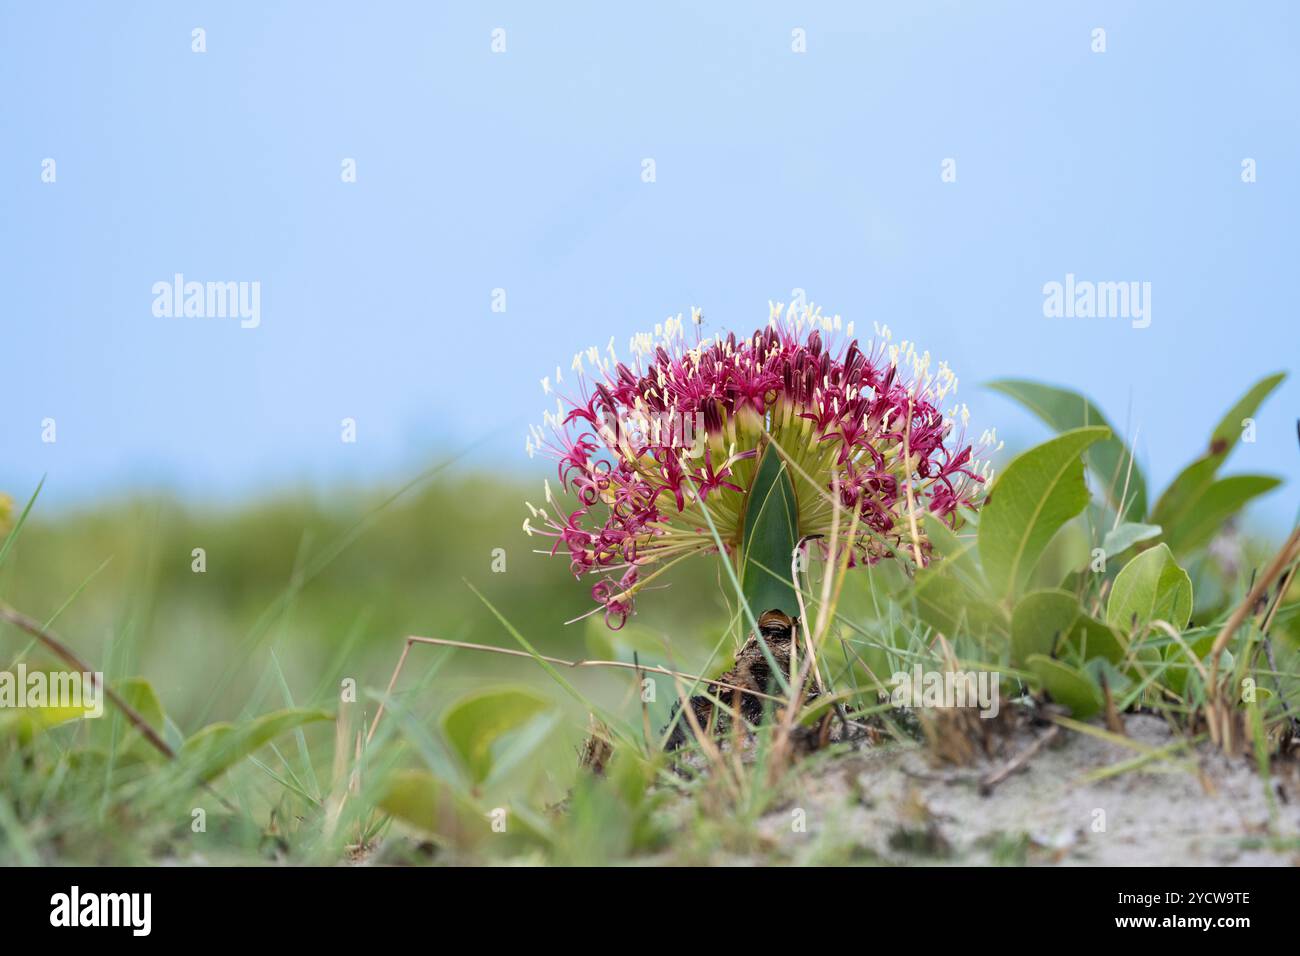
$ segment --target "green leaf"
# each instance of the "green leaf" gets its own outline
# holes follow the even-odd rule
[[[1240,475],[1220,479],[1205,487],[1198,494],[1175,519],[1166,536],[1166,541],[1171,549],[1178,554],[1186,554],[1209,542],[1226,521],[1252,499],[1272,490],[1282,483],[1272,476]]]
[[[517,734],[513,735],[493,761],[490,773],[483,782],[484,788],[488,790],[508,779],[519,768],[530,763],[536,770],[537,762],[533,760],[565,716],[558,710],[538,716],[526,723]]]
[[[1157,537],[1161,534],[1162,528],[1158,525],[1133,522],[1125,522],[1107,532],[1102,543],[1102,547],[1108,559],[1124,552],[1137,543]]]
[[[130,707],[136,710],[149,726],[161,736],[166,733],[166,718],[160,700],[150,682],[140,677],[127,678],[116,685],[115,689]],[[123,749],[130,749],[156,757],[162,756],[153,746],[145,740],[138,730],[128,724],[129,737]]]
[[[1212,457],[1204,457],[1190,464],[1179,473],[1162,494],[1152,513],[1152,522],[1160,524],[1164,528],[1170,528],[1182,518],[1214,481],[1221,460]]]
[[[1255,384],[1225,415],[1218,424],[1211,436],[1210,447],[1206,455],[1217,457],[1220,462],[1225,460],[1241,439],[1243,430],[1243,420],[1252,417],[1266,398],[1277,388],[1286,377],[1286,373],[1282,372],[1266,377]]]
[[[1085,426],[1111,427],[1104,415],[1087,397],[1072,391],[1030,381],[1005,379],[989,383],[988,387],[1001,392],[1027,408],[1058,433]],[[1147,505],[1145,480],[1129,449],[1119,437],[1113,434],[1109,438],[1094,445],[1088,452],[1089,464],[1100,479],[1107,498],[1118,511],[1124,503],[1122,514],[1127,520],[1140,521],[1145,517]]]
[[[332,720],[334,715],[324,711],[301,709],[284,709],[264,715],[250,722],[238,725],[222,722],[208,725],[186,741],[180,752],[182,765],[193,770],[203,782],[211,780],[280,735],[310,722]]]
[[[1081,671],[1043,655],[1033,655],[1026,661],[1027,665],[1054,701],[1069,708],[1073,717],[1080,720],[1086,720],[1101,710],[1104,700],[1100,687]]]
[[[548,700],[525,687],[502,687],[472,693],[449,707],[442,717],[443,732],[469,772],[474,784],[482,783],[492,770],[492,745],[504,734],[519,727],[550,706]]]
[[[1209,446],[1202,456],[1191,463],[1180,472],[1161,495],[1152,512],[1152,521],[1167,529],[1172,528],[1195,507],[1196,502],[1213,482],[1219,468],[1241,439],[1243,419],[1252,417],[1262,403],[1285,378],[1285,373],[1277,373],[1258,382],[1232,407],[1215,428],[1210,437]]]
[[[463,845],[474,842],[489,830],[489,824],[467,800],[448,784],[424,770],[403,770],[393,774],[383,795],[378,801],[380,808],[389,814],[448,843]]]
[[[797,601],[789,575],[793,552],[799,538],[796,498],[788,468],[772,444],[764,451],[746,500],[740,566],[742,592],[755,619],[767,610],[778,609],[793,617],[798,615]]]
[[[1113,665],[1119,665],[1125,656],[1125,645],[1122,639],[1110,626],[1085,614],[1080,614],[1071,628],[1066,640],[1068,647],[1085,662],[1101,658]]]
[[[23,743],[28,743],[37,736],[59,726],[83,719],[89,720],[94,726],[96,711],[102,715],[106,700],[101,691],[96,699],[91,696],[97,693],[86,683],[82,674],[61,666],[25,665],[16,671],[0,671],[0,734],[13,734]],[[66,702],[78,698],[82,706],[73,706]],[[91,699],[97,700],[97,707],[90,706]]]
[[[27,707],[29,708],[0,709],[0,737],[13,735],[23,744],[28,744],[36,737],[56,727],[78,720],[86,718],[86,712],[83,708],[65,707]]]
[[[1186,627],[1193,607],[1193,592],[1190,577],[1177,563],[1167,544],[1163,544],[1134,556],[1119,573],[1113,582],[1107,606],[1106,619],[1109,625],[1127,634],[1136,623],[1138,633],[1142,633],[1151,620],[1165,620],[1180,631]]]
[[[996,481],[982,510],[977,540],[984,573],[995,595],[1004,600],[1012,600],[1020,593],[1050,540],[1065,523],[1084,510],[1089,500],[1080,455],[1085,449],[1109,436],[1109,430],[1100,426],[1073,430],[1025,452],[1016,458]]]
[[[916,601],[916,614],[928,626],[951,639],[961,635],[981,636],[992,630],[1005,632],[1006,626],[995,608],[958,578],[951,562],[938,562],[918,571],[910,596]]]
[[[165,721],[164,712],[160,700],[150,682],[143,678],[133,677],[120,681],[114,688],[128,705],[132,707],[159,734],[163,733]]]
[[[1013,666],[1022,667],[1031,655],[1050,656],[1059,637],[1068,634],[1080,612],[1079,601],[1073,593],[1057,589],[1045,589],[1028,593],[1018,602],[1012,616],[1011,627],[1011,661]]]

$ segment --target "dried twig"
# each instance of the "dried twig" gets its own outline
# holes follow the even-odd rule
[[[408,635],[401,655],[388,684],[387,694],[391,695],[412,646],[418,644],[449,647],[544,661],[548,663],[571,667],[607,667],[633,670],[639,673],[654,673],[686,680],[712,688],[723,688],[741,692],[747,695],[782,702],[783,698],[736,685],[658,666],[649,666],[635,662],[595,660],[582,660],[574,661],[512,649],[461,641]],[[373,737],[385,710],[382,701],[367,735],[367,743]]]
[[[1024,767],[1030,759],[1059,734],[1061,728],[1057,725],[1053,725],[1049,729],[1015,757],[1000,769],[982,778],[979,784],[979,793],[983,796],[989,796],[995,787],[1010,776]]]
[[[1300,552],[1300,526],[1298,524],[1263,574],[1259,576],[1245,598],[1235,610],[1219,633],[1209,654],[1212,659],[1210,671],[1210,681],[1213,686],[1218,674],[1220,655],[1237,629],[1268,590]]]
[[[1287,571],[1288,567],[1300,554],[1300,526],[1298,524],[1262,575],[1258,576],[1244,599],[1233,612],[1219,633],[1208,655],[1211,659],[1207,685],[1206,717],[1212,741],[1229,753],[1235,752],[1236,747],[1228,702],[1219,683],[1219,673],[1221,654],[1238,629],[1266,595],[1270,587]]]
[[[63,640],[33,619],[4,604],[0,604],[0,620],[6,621],[35,638],[71,667],[83,674],[89,674],[92,682],[124,715],[127,719],[153,747],[169,759],[175,759],[175,752],[143,717],[115,691],[102,682],[100,678]]]

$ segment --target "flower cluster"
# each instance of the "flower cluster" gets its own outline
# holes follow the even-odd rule
[[[631,340],[632,364],[619,361],[612,344],[575,355],[568,393],[561,370],[542,381],[543,391],[556,396],[556,409],[530,430],[526,448],[556,458],[560,496],[546,483],[544,509],[530,504],[524,531],[554,538],[550,552],[568,554],[574,576],[600,575],[591,592],[612,628],[620,627],[632,610],[634,595],[667,568],[695,554],[737,549],[742,533],[747,494],[762,452],[773,446],[793,473],[800,535],[829,534],[835,520],[850,566],[899,554],[924,561],[929,549],[916,515],[927,511],[956,526],[961,507],[975,507],[990,472],[963,437],[969,414],[963,405],[943,414],[939,406],[956,391],[957,380],[945,362],[932,369],[930,357],[907,342],[892,345],[889,328],[877,326],[875,338],[864,348],[837,317],[773,304],[767,326],[744,338],[702,338],[699,311],[691,315],[692,344],[680,315]],[[995,442],[986,432],[978,450]]]

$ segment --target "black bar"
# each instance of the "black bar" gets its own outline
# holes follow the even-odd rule
[[[579,939],[602,946],[619,946],[630,928],[660,925],[663,932],[763,930],[769,925],[844,934],[846,938],[924,938],[936,932],[985,932],[988,940],[1016,938],[1022,932],[1051,931],[1054,938],[1201,936],[1226,939],[1251,930],[1288,931],[1294,924],[1296,872],[1286,869],[923,868],[685,869],[378,868],[365,866],[324,868],[61,868],[1,870],[3,930],[9,940],[76,933],[135,942],[133,927],[52,926],[61,893],[69,909],[74,885],[82,907],[99,908],[99,894],[149,894],[149,939],[219,944],[282,939],[295,942],[372,942],[413,933],[450,943],[449,931],[496,943],[514,933],[533,934],[533,943]],[[1248,926],[1190,926],[1184,921],[1244,918]],[[118,896],[107,906],[142,922],[143,906],[127,911]],[[1137,918],[1155,924],[1120,926],[1118,921]]]

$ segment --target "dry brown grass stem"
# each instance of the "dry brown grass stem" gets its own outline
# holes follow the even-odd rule
[[[6,605],[0,604],[0,620],[6,621],[35,638],[63,661],[82,674],[89,674],[93,683],[123,714],[126,718],[154,748],[169,759],[175,759],[175,752],[143,717],[115,691],[102,682],[99,677],[63,640],[33,619],[26,616]]]
[[[1216,745],[1230,753],[1236,753],[1240,735],[1234,731],[1230,697],[1220,685],[1219,674],[1221,655],[1234,635],[1274,584],[1300,556],[1300,525],[1297,525],[1263,573],[1259,575],[1243,600],[1234,611],[1220,631],[1208,655],[1211,659],[1207,685],[1206,717],[1211,738]]]
[[[747,695],[780,702],[785,698],[763,693],[736,685],[658,666],[649,666],[634,662],[595,660],[581,660],[575,661],[543,655],[534,655],[530,652],[460,641],[419,636],[408,636],[405,640],[404,648],[388,684],[386,695],[391,696],[412,646],[418,644],[447,647],[543,661],[549,663],[573,668],[584,667],[603,667],[634,670],[638,673],[653,673],[687,680],[710,687],[740,691]],[[386,709],[382,700],[366,736],[367,743],[372,739]]]

